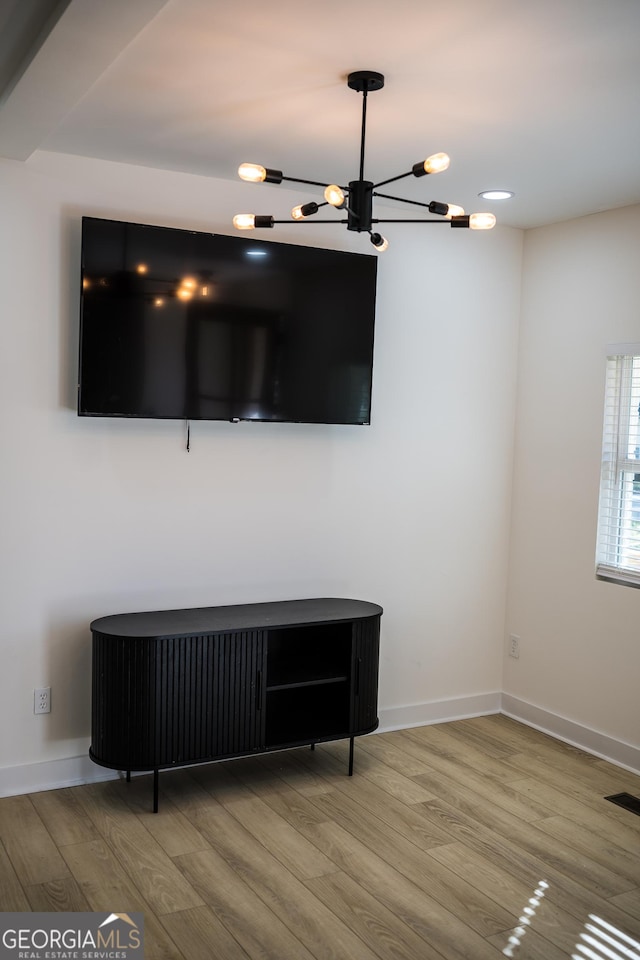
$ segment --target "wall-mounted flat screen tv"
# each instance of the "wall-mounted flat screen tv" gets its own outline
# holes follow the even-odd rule
[[[341,424],[370,423],[377,258],[370,255],[86,217],[82,221],[82,277],[78,411],[80,416],[272,421]]]

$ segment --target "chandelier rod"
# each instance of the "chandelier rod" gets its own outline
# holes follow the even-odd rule
[[[387,179],[379,182],[373,185],[374,189],[380,186],[383,186],[387,184],[407,177],[415,174],[413,169],[407,172]]]
[[[373,197],[380,197],[394,201],[402,202],[429,208],[430,204],[423,202],[410,199],[406,198],[398,197],[375,191],[373,193]]]
[[[328,187],[330,184],[326,182],[322,182],[313,180],[299,178],[280,175],[279,180],[316,186],[323,187]],[[342,187],[342,189],[346,189],[346,187]]]
[[[433,223],[444,224],[450,226],[452,225],[452,220],[464,220],[468,218],[462,216],[462,217],[449,219],[444,218],[432,219],[416,218],[418,219],[410,218],[391,219],[373,218],[370,223]]]
[[[363,99],[362,106],[361,141],[360,160],[359,180],[363,182],[364,176],[365,137],[366,135],[366,113],[367,103],[368,85],[365,81],[362,92]]]

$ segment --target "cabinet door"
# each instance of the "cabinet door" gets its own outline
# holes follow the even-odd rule
[[[369,732],[377,727],[378,723],[377,709],[380,617],[376,617],[365,620],[357,621],[353,624],[354,641],[353,645],[352,686],[352,719],[351,730],[354,735]]]
[[[156,667],[157,702],[156,707],[156,753],[162,766],[248,753],[260,748],[264,741],[264,696],[261,682],[264,654],[263,634],[259,631],[245,631],[206,636],[178,637],[157,641],[161,646],[160,657]]]
[[[261,682],[264,665],[264,636],[260,630],[213,635],[179,636],[159,638],[115,638],[95,633],[94,640],[92,726],[92,755],[97,762],[122,770],[146,770],[251,752],[264,746],[264,692]]]

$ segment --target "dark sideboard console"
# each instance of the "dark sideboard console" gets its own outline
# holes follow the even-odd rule
[[[380,619],[383,609],[376,604],[358,600],[325,598],[116,615],[96,619],[90,624],[93,637],[91,759],[102,766],[125,771],[154,771],[154,811],[158,810],[158,771],[162,769],[347,738],[350,742],[348,775],[353,773],[354,737],[376,730]]]

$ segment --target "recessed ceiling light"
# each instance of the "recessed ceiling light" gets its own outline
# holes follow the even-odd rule
[[[258,249],[250,249],[246,251],[246,256],[259,257],[263,257],[267,255],[267,251]]]
[[[513,191],[498,189],[482,191],[479,195],[482,199],[491,200],[504,200],[512,198],[514,195]]]

